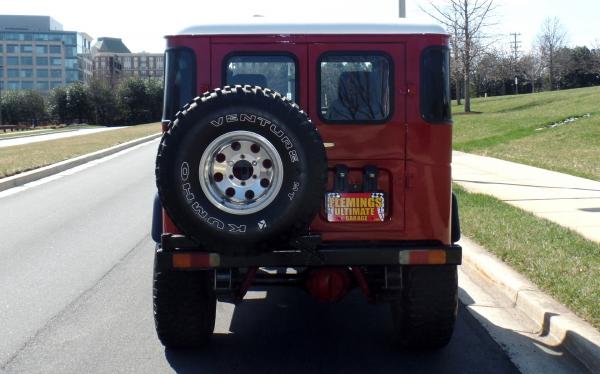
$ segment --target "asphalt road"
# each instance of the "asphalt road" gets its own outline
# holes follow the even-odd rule
[[[459,373],[511,373],[518,372],[501,348],[462,305],[455,334],[449,346],[435,353],[401,352],[392,346],[388,332],[392,324],[387,306],[369,306],[356,291],[338,304],[318,304],[300,290],[271,288],[250,292],[251,299],[234,308],[229,304],[219,304],[216,332],[210,348],[204,351],[165,351],[155,336],[152,315],[151,290],[153,243],[149,235],[152,199],[154,194],[153,163],[157,142],[153,143],[78,172],[0,199],[0,371],[8,373],[110,373],[129,372],[152,373],[174,372],[187,373],[269,372],[278,373],[346,372]]]

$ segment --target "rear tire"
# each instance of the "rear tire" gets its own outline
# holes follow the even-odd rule
[[[168,348],[191,348],[205,346],[214,331],[216,307],[216,298],[213,288],[213,271],[158,271],[155,259],[153,290],[153,301],[155,325],[158,337],[162,344]]]
[[[401,297],[396,301],[391,302],[391,309],[395,330],[395,335],[400,345],[404,348],[429,350],[441,348],[448,344],[453,332],[457,314],[458,298],[457,269],[455,265],[447,265],[443,266],[405,266],[402,270],[402,286]]]

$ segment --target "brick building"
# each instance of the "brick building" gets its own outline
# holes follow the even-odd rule
[[[146,52],[132,53],[123,42],[120,38],[99,37],[97,41],[92,49],[94,77],[107,81],[112,85],[117,84],[121,79],[134,76],[145,78],[163,79],[164,71],[164,55],[161,53],[150,53]]]

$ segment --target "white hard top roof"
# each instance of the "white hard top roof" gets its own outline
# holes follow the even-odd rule
[[[354,21],[313,21],[309,22],[285,21],[272,21],[260,16],[233,22],[231,21],[221,23],[209,22],[186,28],[174,35],[259,35],[263,34],[272,35],[332,34],[448,34],[441,26],[435,24],[416,22],[411,22],[405,19],[397,18],[381,21],[368,21],[364,20]]]

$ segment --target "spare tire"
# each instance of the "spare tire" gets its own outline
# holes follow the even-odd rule
[[[317,130],[308,117],[297,105],[271,90],[253,86],[234,86],[215,90],[195,99],[179,112],[161,141],[156,162],[156,181],[161,202],[173,222],[182,232],[196,241],[206,250],[227,254],[255,254],[283,247],[293,238],[304,232],[320,208],[324,196],[327,168],[325,148]]]

